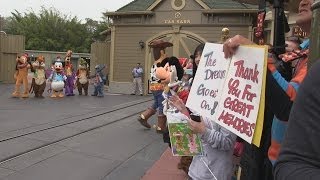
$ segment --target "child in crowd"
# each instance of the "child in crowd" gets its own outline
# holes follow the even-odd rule
[[[213,180],[211,179],[220,180],[230,180],[232,176],[233,166],[233,152],[234,146],[236,139],[236,135],[224,128],[220,126],[208,118],[204,117],[200,117],[201,121],[197,122],[193,120],[189,120],[189,125],[192,131],[200,135],[203,147],[203,155],[199,156],[194,156],[191,164],[189,168],[189,177],[193,180]],[[193,72],[193,77],[196,73],[196,71],[200,61],[201,55],[205,44],[200,44],[196,49],[194,53]],[[183,113],[189,111],[186,107],[182,100],[176,96],[172,96],[170,99],[172,105],[173,105],[179,110]]]

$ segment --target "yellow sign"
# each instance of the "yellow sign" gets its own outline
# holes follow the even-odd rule
[[[255,146],[260,147],[261,143],[261,140],[264,121],[265,101],[265,93],[266,83],[267,65],[267,57],[268,53],[267,51],[268,47],[266,45],[265,47],[265,55],[263,73],[263,77],[261,93],[259,109],[256,124],[254,135],[252,141],[252,142]]]

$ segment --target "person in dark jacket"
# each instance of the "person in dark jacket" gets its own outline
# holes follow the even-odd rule
[[[275,166],[275,180],[296,180],[301,179],[316,180],[320,179],[320,146],[318,138],[320,137],[320,118],[320,96],[318,92],[320,85],[319,73],[320,69],[320,63],[318,59],[309,71],[305,79],[301,85],[300,89],[290,115],[286,136],[285,136],[283,145],[280,152],[279,159]],[[311,27],[311,21],[312,15],[311,6],[314,0],[302,0],[299,5],[299,11],[297,23],[305,32],[309,34]]]

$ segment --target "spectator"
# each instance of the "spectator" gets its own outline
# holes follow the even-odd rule
[[[199,115],[194,115],[196,116],[192,116],[193,120],[189,120],[189,126],[192,131],[200,135],[203,148],[203,156],[194,156],[190,165],[188,174],[192,180],[230,180],[232,176],[232,172],[233,168],[232,164],[233,158],[233,150],[236,138],[236,135],[209,119],[204,117],[200,117]],[[183,102],[179,97],[173,95],[170,99],[171,103],[182,113],[188,111]],[[196,74],[196,71],[199,64],[201,55],[205,44],[200,44],[196,49],[194,55],[195,59],[193,65],[194,70],[194,74]],[[195,121],[197,117],[201,120],[198,122]]]
[[[302,84],[291,112],[288,125],[287,133],[284,139],[284,141],[278,161],[275,166],[275,178],[278,180],[296,180],[301,179],[316,180],[320,179],[320,148],[318,139],[320,130],[319,120],[320,106],[320,97],[318,91],[320,83],[319,78],[320,65],[318,60],[310,70],[306,78]],[[314,0],[302,0],[299,5],[299,13],[297,19],[297,23],[301,28],[305,32],[309,35],[311,28],[312,11],[311,6]],[[316,20],[315,23],[319,23]]]
[[[133,82],[132,87],[132,91],[131,95],[135,95],[136,94],[136,90],[138,87],[140,95],[143,96],[142,85],[142,81],[143,69],[141,67],[140,63],[137,63],[136,67],[132,70]]]

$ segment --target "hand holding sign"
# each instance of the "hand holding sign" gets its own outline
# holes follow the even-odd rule
[[[225,56],[223,57],[227,58],[230,58],[235,54],[237,50],[240,45],[254,45],[254,43],[248,39],[240,35],[237,35],[233,37],[228,39],[223,45],[223,51]]]

